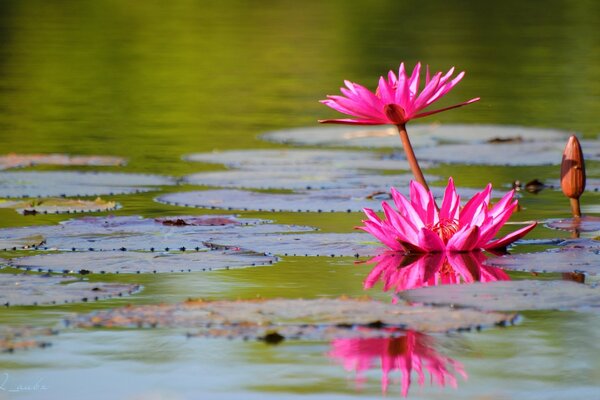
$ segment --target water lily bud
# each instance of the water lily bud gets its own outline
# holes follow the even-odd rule
[[[576,136],[571,136],[568,141],[563,154],[561,168],[561,185],[563,193],[568,197],[574,199],[578,199],[585,189],[586,179],[584,159],[581,146]]]

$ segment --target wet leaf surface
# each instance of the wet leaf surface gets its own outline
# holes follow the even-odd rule
[[[537,272],[559,272],[563,273],[578,272],[582,272],[592,275],[596,275],[600,273],[600,254],[596,251],[585,248],[573,246],[549,250],[545,252],[528,253],[514,254],[488,259],[487,264],[509,270]]]
[[[363,151],[300,149],[262,149],[258,150],[235,150],[229,151],[191,154],[184,157],[187,161],[222,164],[230,168],[249,170],[261,170],[267,168],[291,168],[334,169],[339,171],[364,169],[371,170],[409,170],[410,168],[402,153],[387,154]],[[428,165],[421,165],[422,168],[428,168]]]
[[[560,165],[562,158],[562,154],[565,145],[564,141],[549,142],[537,141],[535,142],[511,143],[482,143],[460,144],[449,144],[419,149],[415,151],[418,158],[428,161],[442,163],[450,163],[484,165],[501,165],[514,166],[523,165],[528,166],[551,165]],[[600,160],[600,142],[594,141],[585,141],[581,143],[587,160]]]
[[[57,331],[49,328],[33,327],[15,327],[0,325],[0,352],[12,352],[20,350],[49,347],[51,343],[47,341],[49,337],[56,335]]]
[[[519,142],[535,140],[542,141],[567,139],[567,132],[549,129],[530,128],[514,126],[474,125],[461,125],[415,124],[408,127],[411,142],[414,147],[421,147],[434,146],[440,143],[454,143]],[[281,143],[316,146],[321,146],[383,148],[397,148],[401,146],[397,130],[389,127],[376,127],[320,126],[319,127],[301,128],[270,132],[261,136],[266,140]]]
[[[381,249],[381,245],[371,235],[364,233],[306,233],[302,234],[267,235],[263,236],[249,235],[235,238],[224,238],[207,241],[207,245],[223,246],[227,247],[236,246],[253,251],[286,256],[353,256],[357,257],[374,255]]]
[[[0,156],[0,170],[12,168],[27,167],[38,165],[82,166],[121,166],[126,164],[126,160],[120,157],[104,156],[88,156],[78,155],[56,154],[19,154],[11,153],[6,155]]]
[[[382,211],[381,201],[391,201],[389,187],[398,183],[393,181],[391,184],[377,188],[371,187],[348,189],[311,190],[288,194],[264,193],[238,190],[215,190],[180,192],[171,193],[157,197],[155,201],[171,205],[212,209],[239,210],[301,212],[362,212],[363,208],[370,208],[376,211]],[[462,199],[471,198],[478,190],[466,188],[456,188]],[[430,187],[436,197],[442,197],[445,187]],[[397,189],[408,196],[408,187],[398,185]],[[502,196],[504,192],[494,190],[493,196]]]
[[[275,257],[238,249],[190,251],[176,253],[139,252],[131,251],[110,251],[94,252],[90,251],[46,254],[11,259],[9,265],[18,268],[43,272],[74,273],[84,274],[113,273],[162,273],[207,271],[223,269],[271,265],[279,260]]]
[[[233,216],[207,215],[203,216],[193,216],[167,217],[155,219],[130,216],[88,217],[68,220],[58,225],[0,229],[0,236],[8,245],[33,235],[41,236],[44,242],[39,249],[86,250],[143,250],[150,251],[189,250],[202,249],[204,242],[224,236],[232,238],[257,235],[261,236],[278,233],[314,231],[312,227],[290,225],[270,224],[268,220],[237,218]]]
[[[0,304],[6,306],[42,305],[47,304],[59,304],[94,301],[127,295],[140,290],[140,286],[132,284],[121,284],[83,281],[71,277],[23,274],[17,275],[2,273],[0,277]]]
[[[600,232],[600,217],[590,216],[585,215],[579,218],[554,219],[546,221],[545,226],[549,228],[573,232]]]
[[[117,202],[106,201],[99,198],[92,200],[69,199],[63,198],[50,198],[39,200],[13,201],[0,202],[0,208],[12,208],[19,213],[24,215],[47,214],[71,213],[90,212],[99,212],[115,210],[118,206]]]
[[[447,308],[420,306],[415,307],[402,304],[392,304],[363,299],[322,299],[313,300],[295,299],[245,300],[231,301],[213,301],[191,300],[180,304],[162,305],[130,306],[106,311],[100,311],[78,317],[70,321],[71,325],[88,328],[93,327],[160,327],[194,329],[192,336],[255,338],[262,338],[274,332],[288,339],[324,339],[344,337],[366,337],[387,335],[385,328],[407,328],[428,332],[442,332],[511,323],[514,319],[513,314],[484,313],[471,310],[454,310]]]
[[[403,292],[398,296],[413,302],[429,304],[469,307],[490,311],[554,310],[568,310],[600,312],[600,288],[568,281],[522,280],[520,281],[501,281],[485,283],[476,283],[469,285],[446,285],[424,288]]]
[[[71,197],[105,195],[135,193],[156,190],[149,186],[175,185],[175,181],[168,177],[156,175],[119,173],[87,173],[71,171],[53,172],[20,172],[0,172],[0,197],[9,198],[36,197]]]

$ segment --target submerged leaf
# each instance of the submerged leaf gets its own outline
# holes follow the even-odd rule
[[[41,275],[16,275],[2,273],[0,277],[0,305],[8,306],[27,305],[61,304],[68,303],[94,301],[131,294],[140,290],[140,285],[96,282],[89,282],[68,277]]]
[[[477,283],[465,286],[446,285],[424,288],[402,292],[400,297],[413,302],[429,304],[469,307],[490,311],[554,310],[570,310],[600,312],[600,288],[573,282],[562,281],[522,280],[482,283]]]
[[[27,167],[37,165],[50,165],[73,166],[121,166],[126,164],[126,160],[120,157],[106,156],[89,156],[61,154],[19,154],[11,153],[0,157],[0,170],[5,169],[23,167]]]
[[[161,327],[198,329],[192,335],[215,337],[263,337],[270,332],[276,332],[282,336],[295,339],[308,338],[368,337],[386,335],[386,328],[407,328],[430,332],[441,332],[507,323],[514,319],[514,315],[478,312],[471,310],[453,310],[448,308],[414,307],[401,304],[392,304],[362,299],[285,299],[224,301],[212,301],[192,300],[184,303],[125,307],[83,315],[69,322],[79,327]]]
[[[46,254],[11,259],[9,263],[13,267],[31,270],[65,273],[95,274],[100,273],[161,273],[205,271],[253,266],[271,265],[279,260],[274,257],[234,248],[220,251],[190,251],[179,253],[160,253],[127,251],[77,252]]]

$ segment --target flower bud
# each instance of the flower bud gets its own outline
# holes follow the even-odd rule
[[[571,136],[568,141],[563,154],[561,168],[561,187],[564,195],[572,199],[578,199],[585,189],[586,179],[584,159],[581,146],[576,136]]]

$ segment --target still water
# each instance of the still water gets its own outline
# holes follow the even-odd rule
[[[218,167],[181,161],[182,154],[214,150],[283,147],[257,139],[260,133],[292,127],[315,126],[318,119],[338,116],[316,101],[335,93],[345,78],[372,87],[377,76],[405,61],[411,66],[419,60],[440,71],[454,65],[468,74],[449,96],[448,105],[480,95],[480,103],[435,116],[427,122],[517,125],[562,129],[595,139],[600,132],[600,38],[600,4],[593,1],[500,2],[394,1],[267,1],[13,1],[0,1],[0,153],[61,153],[116,155],[130,160],[121,170],[178,176]],[[52,347],[0,355],[0,399],[295,399],[382,398],[381,368],[364,370],[360,379],[331,354],[335,349],[326,342],[285,342],[277,346],[242,341],[187,339],[178,331],[69,331],[52,338]],[[428,343],[444,358],[460,364],[468,378],[455,373],[457,389],[413,378],[409,399],[600,399],[600,314],[592,313],[525,311],[518,326],[472,333],[431,336]],[[350,258],[287,257],[275,266],[206,273],[104,278],[143,284],[144,290],[133,297],[90,304],[54,307],[13,307],[0,310],[0,324],[32,324],[52,326],[72,314],[131,303],[172,302],[198,297],[213,299],[360,296],[369,267]],[[497,187],[519,180],[556,178],[557,167],[471,167],[456,164],[427,171],[442,177],[453,175],[465,186],[483,187],[489,180]],[[326,232],[350,232],[363,216],[356,214],[246,213],[242,215],[315,226]],[[556,192],[544,191],[538,195],[524,194],[518,221],[569,216],[566,200]],[[117,215],[187,215],[201,211],[155,203],[155,193],[111,197],[123,204]],[[56,223],[68,216],[20,216],[12,210],[0,209],[0,227]],[[391,371],[387,397],[400,397],[402,383],[398,371]],[[531,237],[555,237],[567,234],[538,227]],[[599,203],[597,193],[584,195],[584,208]],[[388,302],[391,295],[372,289],[368,294]],[[600,167],[592,162],[587,168],[598,176]],[[520,273],[508,273],[512,278],[529,277]]]

